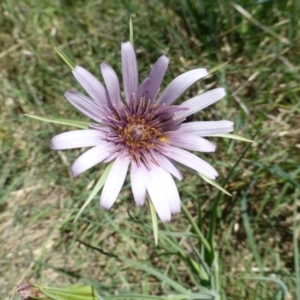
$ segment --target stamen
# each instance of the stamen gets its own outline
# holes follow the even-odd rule
[[[146,119],[140,117],[135,114],[131,115],[133,116],[128,117],[125,126],[118,126],[118,135],[119,137],[128,148],[129,146],[129,152],[132,154],[136,154],[144,150],[148,150],[153,148],[158,141],[164,141],[164,137],[159,130],[149,124],[151,120],[151,115],[148,115]]]

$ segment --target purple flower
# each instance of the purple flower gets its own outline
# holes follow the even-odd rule
[[[172,214],[180,213],[180,199],[177,188],[171,175],[179,180],[183,178],[177,164],[191,169],[211,179],[215,179],[218,175],[217,171],[209,164],[197,156],[187,151],[214,152],[216,146],[203,137],[227,133],[233,131],[233,123],[229,121],[211,121],[182,123],[187,117],[218,101],[225,96],[225,89],[217,88],[194,97],[177,106],[173,105],[186,89],[200,79],[208,75],[207,69],[195,69],[187,72],[175,78],[158,97],[159,90],[170,60],[165,56],[161,56],[154,65],[148,77],[139,86],[136,56],[132,45],[128,42],[122,44],[121,50],[124,93],[124,101],[121,96],[119,82],[116,74],[110,65],[105,62],[100,65],[102,75],[106,85],[106,89],[93,75],[78,65],[72,73],[90,97],[85,96],[74,90],[68,90],[65,95],[68,101],[84,114],[98,123],[90,123],[90,129],[84,130],[76,130],[60,134],[54,137],[51,142],[51,148],[56,149],[67,149],[85,147],[93,147],[77,158],[72,167],[72,175],[76,176],[101,162],[106,163],[114,161],[101,195],[100,204],[104,209],[110,209],[114,203],[123,185],[129,166],[133,196],[137,205],[143,205],[147,191],[161,221],[169,221]]]

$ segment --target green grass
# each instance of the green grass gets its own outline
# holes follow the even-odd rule
[[[160,224],[159,247],[154,246],[149,207],[135,208],[128,180],[112,210],[106,212],[99,207],[98,195],[74,224],[74,219],[102,172],[104,167],[95,167],[76,179],[70,177],[70,166],[82,150],[50,151],[49,140],[56,134],[66,131],[68,127],[40,122],[23,116],[29,114],[87,121],[85,117],[68,104],[63,95],[69,87],[81,89],[52,47],[57,47],[69,56],[72,61],[86,68],[100,77],[99,64],[107,60],[121,77],[120,43],[129,39],[128,20],[133,15],[135,48],[137,52],[141,80],[146,77],[150,67],[161,54],[166,54],[171,60],[163,87],[176,75],[196,67],[210,68],[229,60],[227,65],[206,80],[193,86],[180,100],[186,99],[201,90],[221,86],[227,87],[227,98],[194,116],[194,120],[210,120],[227,119],[235,122],[235,133],[251,139],[256,134],[254,142],[224,186],[233,196],[218,195],[218,191],[196,176],[186,174],[186,179],[178,184],[182,201],[206,235],[214,202],[219,197],[215,243],[218,250],[221,288],[228,299],[282,299],[282,292],[276,283],[262,279],[269,276],[283,281],[289,290],[289,299],[296,298],[296,281],[300,276],[297,250],[299,219],[297,209],[300,172],[299,162],[300,134],[299,69],[299,8],[296,1],[242,1],[238,2],[251,16],[225,0],[211,6],[209,1],[119,1],[65,0],[47,1],[27,0],[23,1],[3,0],[0,4],[0,152],[1,173],[0,182],[0,297],[8,300],[14,287],[27,280],[57,286],[79,283],[94,284],[102,296],[124,293],[140,293],[156,295],[179,293],[181,289],[197,292],[202,292],[199,282],[203,279],[199,240],[184,213],[179,214],[168,224]],[[218,138],[213,138],[218,146],[216,154],[203,155],[221,173],[217,183],[221,184],[247,146],[246,143]],[[102,254],[85,246],[77,240],[103,250]]]

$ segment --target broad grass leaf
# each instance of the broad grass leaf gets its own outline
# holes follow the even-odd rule
[[[72,285],[68,287],[61,288],[55,287],[51,287],[49,286],[36,284],[35,287],[39,289],[42,293],[50,299],[53,300],[94,300],[98,299],[98,296],[93,286],[89,285]]]

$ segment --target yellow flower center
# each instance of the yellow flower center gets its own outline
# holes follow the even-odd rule
[[[131,148],[130,151],[134,154],[137,150],[146,149],[150,149],[154,147],[155,140],[165,141],[165,137],[161,133],[160,131],[150,125],[151,118],[150,116],[146,119],[134,115],[127,118],[127,123],[125,127],[119,127],[118,133],[119,137],[125,144]]]

